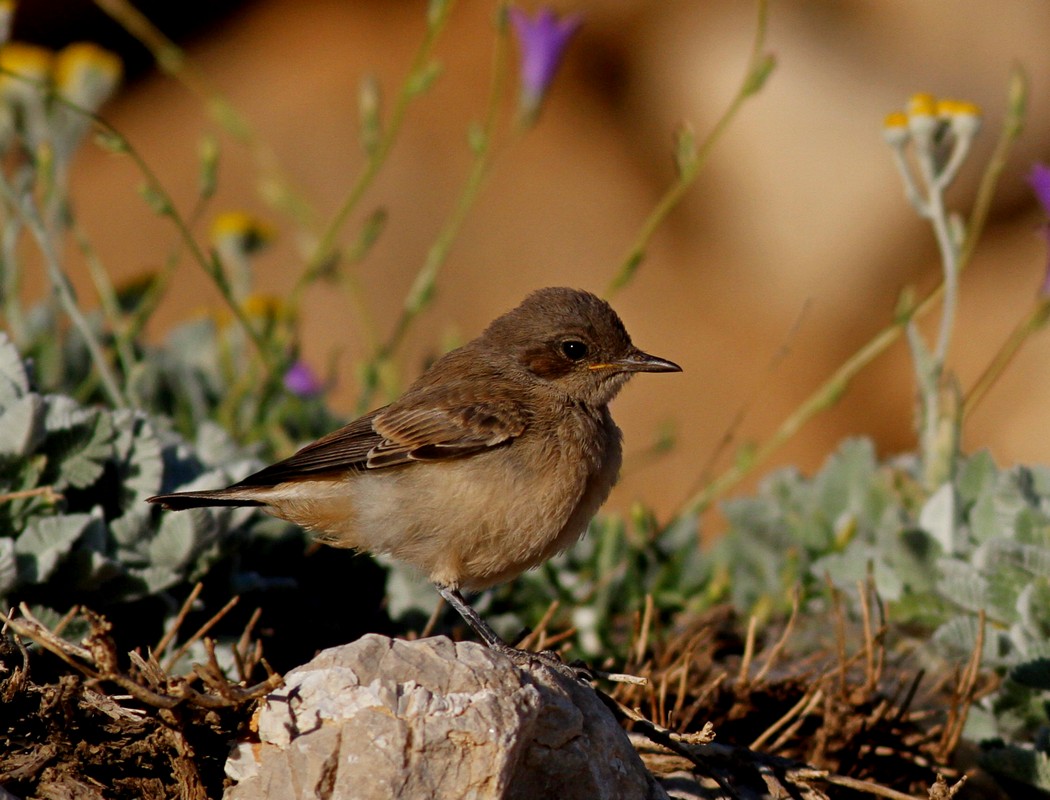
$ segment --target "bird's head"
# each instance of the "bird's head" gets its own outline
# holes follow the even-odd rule
[[[566,288],[545,288],[532,293],[516,308],[495,320],[483,334],[483,338],[489,345],[514,354],[518,364],[536,378],[554,385],[575,400],[592,407],[600,407],[611,401],[634,372],[673,372],[681,369],[676,363],[642,352],[634,346],[620,318],[607,302],[590,293]]]

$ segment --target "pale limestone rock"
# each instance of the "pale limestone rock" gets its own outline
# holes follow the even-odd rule
[[[508,659],[474,643],[454,643],[443,637],[407,642],[370,634],[355,642],[327,650],[286,676],[287,685],[267,699],[257,717],[260,744],[241,743],[227,760],[227,774],[238,783],[227,790],[224,800],[293,800],[317,797],[326,800],[477,798],[625,800],[667,797],[646,771],[624,732],[591,690],[541,666],[521,670]]]

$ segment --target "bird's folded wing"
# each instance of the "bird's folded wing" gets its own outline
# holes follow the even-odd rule
[[[326,473],[365,468],[370,451],[382,442],[383,437],[373,429],[373,419],[383,408],[362,417],[306,446],[293,455],[245,478],[235,486],[272,486],[285,481],[294,480]]]
[[[372,469],[395,466],[415,461],[429,461],[460,457],[501,444],[521,434],[527,423],[527,415],[517,403],[493,401],[450,406],[386,407],[366,415],[306,446],[293,455],[245,478],[235,486],[273,486],[279,483],[356,469]]]
[[[500,445],[520,435],[527,425],[527,414],[521,404],[508,400],[488,400],[462,404],[424,404],[406,407],[391,406],[376,415],[372,424],[382,439],[367,455],[368,468],[388,467],[413,461],[433,461],[460,457]]]

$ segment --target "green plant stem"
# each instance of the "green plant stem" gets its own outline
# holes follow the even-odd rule
[[[95,0],[96,5],[149,51],[160,69],[177,80],[193,93],[202,99],[211,116],[222,129],[247,148],[259,166],[262,177],[260,184],[266,188],[263,195],[272,205],[283,210],[306,229],[313,225],[314,211],[302,193],[294,188],[279,166],[277,157],[258,135],[246,118],[238,112],[225,96],[212,85],[203,72],[196,67],[181,48],[161,32],[153,23],[127,0]]]
[[[472,138],[474,156],[466,181],[450,214],[428,252],[423,265],[418,272],[403,303],[401,312],[389,336],[373,353],[366,374],[379,376],[382,364],[390,360],[402,343],[414,320],[431,302],[439,270],[444,263],[468,213],[483,186],[493,160],[492,145],[496,131],[506,79],[507,32],[505,22],[500,22],[493,57],[493,72],[484,122],[478,135]],[[374,380],[363,388],[359,404],[362,409],[371,404],[376,387]],[[497,19],[505,20],[505,1],[497,12]]]
[[[178,236],[165,258],[163,265],[157,270],[155,278],[150,283],[138,306],[128,315],[125,334],[129,342],[135,342],[139,337],[160,304],[171,280],[175,275],[182,252],[183,238]],[[207,198],[198,197],[195,207],[187,217],[187,227],[192,228],[200,221],[207,207]]]
[[[678,178],[669,188],[643,223],[606,290],[606,296],[611,297],[630,282],[644,259],[651,239],[670,213],[676,207],[695,181],[701,169],[707,162],[715,146],[727,130],[746,100],[758,92],[774,65],[772,58],[764,49],[768,22],[768,0],[758,0],[758,18],[749,59],[741,85],[731,102],[690,160],[680,165]]]
[[[99,259],[86,234],[72,219],[70,227],[78,247],[86,262],[98,295],[102,310],[113,332],[115,349],[120,362],[124,378],[124,390],[128,392],[136,361],[133,344],[134,339],[129,336],[128,320],[121,310],[109,275]]]
[[[17,246],[23,228],[12,208],[10,216],[0,221],[2,228],[0,232],[0,276],[3,310],[7,329],[16,345],[21,349],[27,343],[28,335],[22,306],[20,273],[17,255]]]
[[[312,276],[327,262],[335,256],[337,239],[344,225],[383,166],[399,134],[409,105],[418,94],[417,82],[430,65],[431,54],[446,24],[454,2],[442,3],[437,13],[428,17],[427,29],[423,40],[415,55],[407,76],[401,87],[389,120],[375,145],[370,151],[364,168],[348,192],[336,213],[328,223],[303,270],[304,276]]]
[[[127,403],[102,347],[77,303],[73,287],[61,266],[57,252],[32,197],[28,195],[20,199],[6,180],[0,180],[0,192],[10,208],[15,209],[36,241],[44,259],[52,287],[63,309],[80,334],[88,351],[104,390],[114,408],[125,408]]]
[[[957,247],[950,232],[947,213],[941,188],[937,186],[931,193],[930,204],[930,220],[941,255],[944,277],[944,296],[942,306],[942,316],[933,357],[939,371],[946,361],[958,300],[958,268]]]
[[[120,151],[131,159],[146,181],[148,189],[159,199],[164,215],[170,218],[192,258],[212,280],[232,314],[252,342],[264,363],[273,370],[280,366],[263,337],[247,317],[241,305],[234,296],[231,288],[218,263],[203,251],[192,234],[186,221],[178,212],[173,201],[154,172],[135,148],[113,125],[98,117],[94,117],[95,122],[111,137],[120,144]]]
[[[814,416],[833,405],[860,371],[892,345],[906,328],[910,321],[921,317],[935,307],[944,289],[943,281],[915,307],[878,333],[843,364],[783,422],[769,439],[744,463],[735,464],[683,503],[678,515],[703,513],[720,497],[732,489],[755,468],[764,462]],[[1028,88],[1027,78],[1021,67],[1014,67],[1009,84],[1007,114],[991,158],[983,173],[967,229],[967,234],[959,253],[958,269],[960,273],[969,262],[986,223],[996,187],[1007,162],[1010,150],[1022,131],[1027,102]]]
[[[833,407],[848,387],[851,380],[868,364],[889,347],[900,335],[906,323],[902,321],[884,329],[849,358],[779,426],[772,436],[759,446],[744,463],[736,463],[712,481],[686,502],[677,516],[702,513],[719,497],[731,489],[756,467],[765,461],[778,449],[795,435],[808,421],[819,413]]]
[[[1045,327],[1050,320],[1050,297],[1041,297],[1027,316],[1017,324],[965,397],[962,410],[964,417],[970,415],[1011,363],[1027,339]]]

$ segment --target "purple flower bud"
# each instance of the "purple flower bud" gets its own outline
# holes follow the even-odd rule
[[[307,398],[319,395],[323,391],[324,386],[314,371],[304,361],[296,361],[287,371],[282,379],[287,390],[300,397]]]
[[[1050,216],[1050,167],[1044,164],[1035,163],[1028,175],[1028,181],[1045,212]]]
[[[527,121],[535,118],[560,63],[563,52],[569,41],[581,24],[581,17],[576,15],[560,18],[551,8],[543,7],[533,18],[517,7],[510,7],[509,13],[521,51],[521,110]]]
[[[1032,188],[1045,213],[1050,216],[1050,167],[1044,164],[1035,163],[1028,175],[1028,181]],[[1050,297],[1050,262],[1047,267],[1039,294],[1043,297]],[[1050,223],[1043,223],[1042,230],[1050,246]]]

